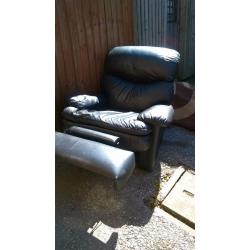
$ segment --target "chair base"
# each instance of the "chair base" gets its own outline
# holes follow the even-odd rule
[[[150,172],[154,169],[156,163],[156,159],[158,154],[158,151],[164,129],[158,126],[159,127],[155,126],[153,128],[152,134],[149,135],[151,136],[130,136],[129,140],[129,143],[123,143],[122,139],[120,145],[115,145],[115,147],[131,151],[135,153],[135,155],[136,167],[137,167]],[[63,121],[63,130],[66,132],[69,127],[74,126],[84,127],[89,129],[95,131],[94,129],[87,125],[74,123],[70,121],[64,120]],[[143,150],[139,151],[134,148],[136,142],[140,141],[140,140],[144,143],[145,140],[145,150]],[[121,133],[113,132],[115,131],[109,130],[107,131],[106,129],[98,128],[98,130],[104,133],[105,133],[119,137]],[[144,138],[141,137],[146,137]]]

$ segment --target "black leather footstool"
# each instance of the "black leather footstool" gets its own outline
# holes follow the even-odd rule
[[[55,137],[55,149],[56,163],[59,164],[61,163],[66,164],[77,166],[104,176],[110,178],[114,181],[114,185],[116,189],[121,189],[131,175],[135,167],[135,157],[133,152],[121,149],[99,142],[87,139],[80,138],[72,135],[56,132]],[[113,143],[118,143],[118,140],[113,140]],[[109,137],[111,143],[113,138]]]

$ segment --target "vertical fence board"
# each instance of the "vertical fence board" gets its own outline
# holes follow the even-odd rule
[[[167,31],[168,27],[167,18],[167,0],[134,0],[134,24],[135,44],[140,45],[159,46],[163,46],[168,47],[167,40]]]
[[[111,9],[111,13],[112,19],[111,19],[113,24],[113,28],[114,38],[115,43],[119,45],[119,41],[118,32],[117,22],[116,17],[117,19],[116,7],[115,9],[116,1],[118,0],[114,1],[111,0],[111,5],[110,3]]]
[[[156,2],[156,44],[159,46],[160,45],[159,40],[160,27],[159,24],[160,15],[159,14],[161,5],[160,7],[159,3],[159,0],[156,0],[155,4]]]
[[[59,43],[56,44],[56,47],[61,47],[61,55],[57,54],[56,57],[57,58],[61,57],[60,62],[61,67],[61,60],[63,57],[64,69],[64,76],[62,77],[64,80],[63,84],[67,93],[70,89],[74,90],[75,78],[75,73],[74,64],[73,53],[69,29],[69,24],[68,26],[67,20],[64,2],[63,0],[59,1],[57,1],[56,8],[56,14],[60,13],[60,20],[58,19],[56,20],[58,28],[58,32],[57,34],[59,39]],[[61,69],[60,71],[57,72],[61,72]]]
[[[144,16],[145,24],[145,37],[146,43],[148,43],[149,37],[149,31],[148,33],[149,29],[149,25],[148,14],[148,0],[145,0],[145,7],[144,5],[145,9],[145,18]]]
[[[106,34],[108,42],[108,48],[109,50],[112,46],[114,39],[113,25],[111,11],[110,0],[104,0],[104,8],[105,12],[106,26],[107,30],[105,31],[107,32]]]
[[[141,1],[139,0],[137,2],[137,7],[136,5],[137,9],[136,8],[137,12],[137,15],[136,13],[137,19],[137,29],[138,27],[137,31],[138,39],[138,44],[141,44],[142,42],[141,40],[142,36],[141,27],[142,29],[141,20]]]
[[[149,0],[148,2],[147,2],[149,6],[148,9],[148,21],[149,25],[148,34],[149,39],[147,40],[147,44],[145,45],[151,45],[153,40],[153,33],[151,32],[152,30],[152,8],[153,2]]]
[[[195,71],[195,42],[194,38],[195,34],[195,24],[194,26],[195,17],[194,12],[195,14],[195,1],[193,0],[180,0],[179,13],[179,31],[178,48],[180,52],[181,56],[181,62],[179,66],[179,70],[178,74],[180,79],[184,79],[194,75]]]
[[[129,24],[130,20],[129,22],[128,11],[128,2],[127,0],[123,0],[121,1],[122,15],[122,25],[123,33],[122,35],[124,44],[128,44],[128,42],[131,38],[131,42],[133,39],[132,37],[135,36],[131,34],[130,38],[129,35],[129,28],[130,28]],[[131,33],[134,31],[134,27],[133,27],[133,31]],[[131,17],[134,19],[134,16]],[[131,24],[133,25],[133,23]]]
[[[156,20],[155,13],[155,3],[153,0],[152,9],[152,44],[153,46],[157,46],[155,42],[156,37],[155,30],[155,18]]]
[[[78,22],[77,18],[69,18],[72,16],[77,16],[76,13],[76,9],[74,5],[76,3],[71,4],[68,0],[65,0],[65,4],[66,16],[69,29],[70,39],[71,42],[73,59],[75,72],[75,79],[74,86],[75,84],[75,89],[79,88],[80,85],[82,80],[84,79],[82,70],[80,69],[83,67],[81,58],[79,42],[78,35],[77,26],[77,22]]]
[[[164,0],[162,4],[163,4],[162,8],[163,6],[163,47],[164,45],[167,46],[167,26],[168,22],[167,13],[167,1]]]
[[[90,83],[92,80],[92,76],[88,74],[84,74],[86,73],[81,70],[84,68],[88,71],[90,70],[90,66],[89,61],[90,61],[88,48],[87,47],[87,40],[86,33],[85,29],[82,28],[84,21],[83,11],[82,8],[82,4],[80,3],[78,7],[77,9],[76,7],[76,13],[77,23],[76,21],[77,26],[77,30],[79,42],[80,54],[80,59],[82,63],[80,68],[82,79],[80,79],[80,85],[78,85],[79,87],[86,86],[87,89],[90,89]]]
[[[128,4],[127,7],[128,5],[128,9],[127,14],[128,12],[129,27],[132,27],[133,29],[133,21],[134,23],[133,16],[133,3],[132,5],[133,0],[132,1],[131,3],[131,0],[127,0]],[[129,41],[133,41],[132,42],[132,43],[130,42],[130,45],[134,45],[134,32],[132,31],[133,32],[129,32],[128,35]]]

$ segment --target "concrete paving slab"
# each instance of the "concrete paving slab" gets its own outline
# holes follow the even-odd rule
[[[159,192],[157,199],[159,202],[160,204],[163,201],[174,187],[175,185],[179,180],[184,173],[185,171],[186,170],[182,167],[180,167],[175,170],[175,171],[171,176],[169,180],[163,185]]]
[[[195,201],[194,197],[195,193],[195,177],[194,173],[188,172],[186,171],[183,175],[175,185],[174,187],[168,195],[164,200],[162,204],[163,209],[172,214],[187,224],[194,228],[195,226]]]

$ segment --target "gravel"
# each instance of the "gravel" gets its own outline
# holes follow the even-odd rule
[[[160,249],[169,250],[167,249],[189,250],[194,249],[195,238],[181,227],[166,217],[161,209],[156,207],[152,207],[152,198],[157,197],[161,183],[166,182],[177,167],[182,166],[194,170],[194,133],[178,127],[173,126],[166,130],[160,149],[158,160],[155,170],[150,173],[144,171],[136,168],[124,189],[119,192],[113,190],[111,181],[105,178],[75,167],[64,167],[56,168],[56,249],[60,250],[117,249]]]

